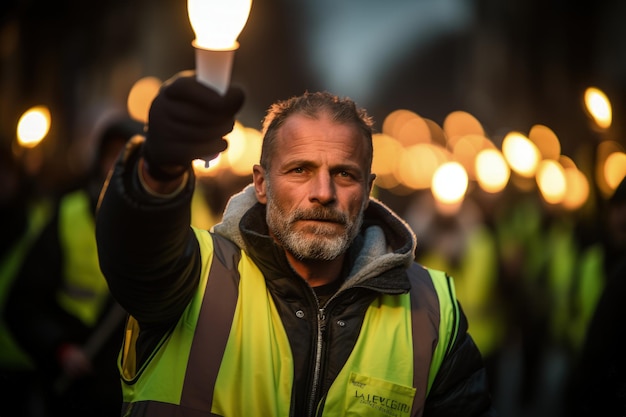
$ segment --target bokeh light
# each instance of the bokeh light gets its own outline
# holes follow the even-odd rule
[[[544,125],[537,124],[537,125],[532,126],[529,132],[528,138],[539,150],[542,159],[552,159],[557,160],[561,152],[561,145],[557,136],[553,130]]]
[[[543,198],[548,204],[558,204],[562,202],[566,193],[566,182],[565,171],[558,161],[548,159],[541,162],[538,167],[536,177],[537,184]]]
[[[565,167],[566,192],[561,203],[566,210],[576,210],[583,206],[588,200],[590,190],[589,187],[589,182],[585,175],[578,169],[570,167]]]
[[[407,147],[419,143],[430,143],[432,140],[430,129],[426,121],[416,113],[405,109],[400,109],[392,112],[387,116],[383,122],[382,133],[390,136],[399,141],[402,146]]]
[[[496,193],[502,191],[506,186],[510,177],[510,169],[500,151],[496,149],[484,149],[477,155],[475,165],[476,178],[479,186],[485,191],[491,193]]]
[[[160,79],[155,77],[144,77],[135,82],[128,95],[127,102],[127,109],[130,117],[143,123],[147,123],[149,110],[152,102],[156,96],[162,83]]]
[[[462,165],[457,162],[451,161],[443,164],[437,169],[433,176],[432,183],[432,192],[436,200],[446,204],[453,204],[462,201],[468,188],[468,179],[467,174]]]
[[[485,134],[484,130],[481,124],[474,116],[467,112],[463,111],[455,111],[448,114],[443,123],[443,129],[448,139],[450,145],[453,146],[462,137],[469,135],[473,135],[484,136]]]
[[[532,178],[534,175],[540,160],[540,154],[538,148],[525,136],[518,132],[510,132],[505,137],[502,144],[502,149],[505,159],[513,171],[525,178]]]
[[[609,154],[604,164],[604,175],[607,184],[611,190],[611,194],[617,187],[621,181],[626,175],[626,153],[622,152],[614,152]]]
[[[35,106],[23,113],[18,122],[17,127],[17,136],[18,144],[25,148],[34,148],[44,139],[50,130],[51,122],[51,115],[47,106]]]
[[[610,156],[614,154],[624,153],[624,150],[620,144],[614,141],[606,140],[599,143],[596,150],[595,173],[595,180],[599,190],[604,198],[609,198],[612,194],[615,188],[609,184],[608,176],[611,176],[613,183],[617,177],[619,177],[622,169],[617,163],[617,165],[612,161],[607,169],[607,162]],[[619,156],[614,156],[611,158],[619,164]],[[607,174],[607,170],[611,171],[615,171]]]
[[[396,166],[395,174],[400,183],[414,190],[427,189],[431,187],[433,175],[439,167],[450,159],[445,149],[433,144],[426,144],[422,143],[406,148]]]
[[[585,90],[584,97],[585,108],[594,121],[597,127],[601,129],[608,129],[612,123],[612,107],[608,98],[604,92],[595,87],[590,87]]]

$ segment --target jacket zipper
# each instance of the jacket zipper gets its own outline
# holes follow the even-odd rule
[[[315,364],[313,372],[312,390],[308,409],[307,416],[311,417],[315,416],[317,405],[318,392],[320,388],[322,354],[324,341],[323,340],[326,323],[325,308],[319,308],[317,318],[317,326],[316,347]]]

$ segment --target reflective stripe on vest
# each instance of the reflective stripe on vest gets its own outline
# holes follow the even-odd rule
[[[28,219],[27,228],[23,236],[19,238],[0,261],[0,313],[4,312],[6,298],[24,260],[31,246],[36,240],[48,222],[52,211],[50,200],[34,201],[28,209]],[[29,356],[25,353],[14,339],[4,320],[0,314],[0,366],[4,369],[35,369]]]
[[[165,337],[153,355],[137,373],[134,367],[134,341],[138,328],[132,319],[126,335],[127,344],[120,358],[126,416],[130,416],[215,415],[234,417],[251,415],[279,417],[290,415],[293,374],[292,354],[287,336],[262,274],[251,260],[228,242],[228,249],[221,238],[212,239],[207,232],[196,230],[203,258],[201,289],[186,309],[172,333]],[[421,414],[425,397],[456,332],[457,315],[450,280],[441,273],[434,273],[430,281],[408,294],[397,296],[385,295],[377,298],[367,310],[361,333],[349,358],[330,388],[323,404],[323,416],[346,415],[347,409],[356,415],[408,416]],[[213,263],[213,255],[222,259]],[[431,334],[425,334],[425,329],[433,329]],[[414,339],[420,342],[414,349]]]
[[[89,327],[95,324],[106,302],[109,292],[106,281],[100,270],[97,253],[94,218],[87,194],[82,190],[69,194],[63,198],[59,207],[59,227],[60,241],[64,258],[63,273],[63,284],[57,295],[58,302],[65,310],[79,319]]]

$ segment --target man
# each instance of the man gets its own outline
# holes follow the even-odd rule
[[[222,137],[232,129],[235,114],[243,103],[243,91],[232,86],[224,97],[195,81],[193,74],[181,73],[165,84],[151,106],[145,141],[132,141],[119,161],[101,200],[96,228],[101,266],[115,297],[130,313],[120,364],[124,395],[123,415],[318,416],[493,416],[481,356],[467,332],[467,322],[454,298],[452,283],[445,275],[428,271],[414,262],[415,237],[406,224],[381,203],[369,197],[375,176],[370,171],[372,156],[372,124],[368,116],[351,101],[323,93],[306,94],[271,106],[265,121],[261,162],[253,167],[253,183],[231,199],[221,221],[211,232],[189,228],[189,210],[193,187],[191,160],[219,153],[227,146]]]

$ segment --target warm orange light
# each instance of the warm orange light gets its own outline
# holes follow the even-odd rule
[[[477,182],[482,189],[490,193],[496,193],[502,191],[506,186],[510,177],[510,169],[500,151],[496,149],[484,149],[476,157],[475,169]]]
[[[595,87],[590,87],[585,90],[584,99],[586,109],[595,122],[598,127],[602,129],[607,129],[611,126],[612,120],[612,107],[608,98],[604,92]]]
[[[544,160],[538,166],[536,178],[537,184],[542,196],[547,203],[552,204],[557,204],[562,202],[565,196],[566,190],[566,181],[564,169],[557,161],[551,160]]]
[[[449,156],[444,149],[436,145],[421,143],[405,149],[400,160],[395,164],[395,173],[401,184],[414,190],[430,188],[432,180],[434,174],[441,164],[449,160]]]
[[[589,196],[589,182],[584,174],[576,168],[565,168],[566,190],[567,190],[561,203],[565,209],[572,210],[576,210],[583,206]]]
[[[433,176],[432,185],[432,192],[435,198],[442,203],[451,204],[459,202],[463,199],[468,186],[468,179],[467,174],[462,165],[457,162],[451,161],[443,164],[437,169]]]
[[[561,152],[561,145],[557,136],[553,130],[546,126],[537,124],[531,127],[528,138],[539,150],[542,159],[552,159],[557,160]]]
[[[485,134],[484,130],[481,124],[474,116],[467,112],[463,111],[455,111],[447,115],[443,123],[443,129],[447,136],[450,145],[454,145],[458,139],[467,135],[473,135],[484,136]]]
[[[51,123],[51,117],[49,109],[45,106],[36,106],[27,110],[20,118],[17,125],[17,137],[19,145],[26,148],[33,148],[39,144],[45,137],[49,131]]]
[[[127,107],[130,117],[143,123],[147,123],[149,110],[152,102],[158,93],[159,90],[162,83],[161,80],[155,77],[144,77],[135,82],[130,91],[127,100]]]
[[[538,164],[540,160],[540,153],[536,146],[527,138],[522,134],[518,132],[511,132],[505,136],[502,145],[502,150],[505,158],[512,170],[523,177],[530,178],[534,176]]]
[[[401,158],[403,151],[402,145],[393,137],[385,134],[373,134],[373,150],[374,148],[372,167],[372,172],[376,174],[376,185],[382,188],[389,189],[395,187],[399,183],[394,174],[394,170]]]
[[[606,182],[610,189],[612,193],[617,187],[621,181],[626,175],[626,153],[622,152],[614,152],[609,154],[604,164],[604,175]]]

